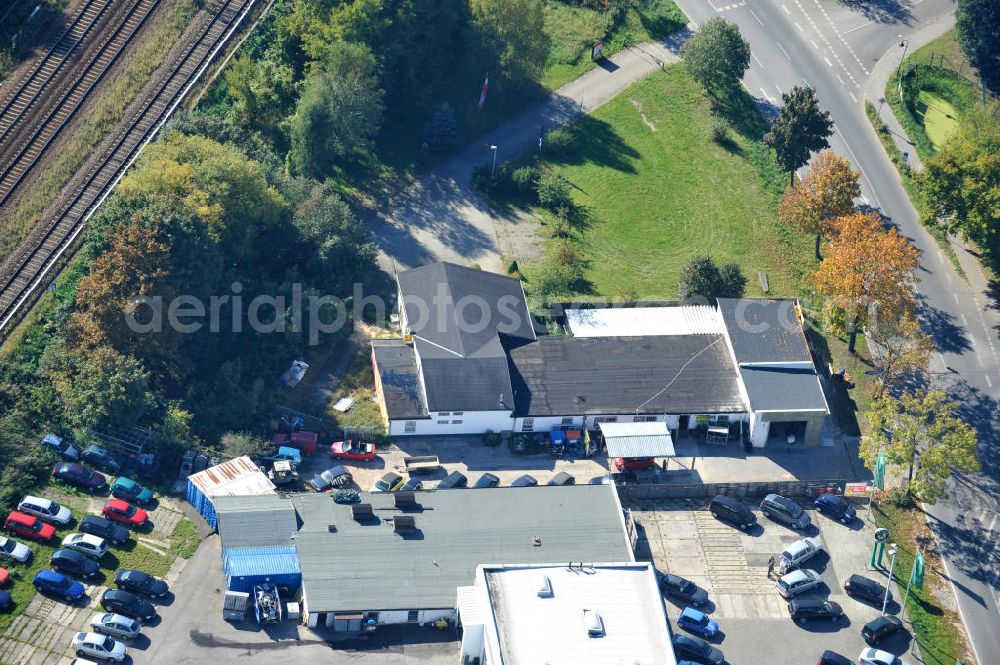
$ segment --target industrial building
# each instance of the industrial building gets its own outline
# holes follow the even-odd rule
[[[241,456],[227,461],[199,472],[188,477],[185,495],[187,500],[206,520],[211,527],[217,528],[217,512],[215,503],[218,498],[229,496],[259,496],[275,494],[276,487],[248,456]]]

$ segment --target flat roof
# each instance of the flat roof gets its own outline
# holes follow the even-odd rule
[[[814,370],[778,368],[741,367],[741,376],[748,395],[751,407],[755,411],[820,411],[829,413],[829,409],[819,377]]]
[[[638,336],[708,334],[721,334],[724,330],[724,324],[716,308],[705,305],[679,305],[660,307],[614,307],[565,309],[565,315],[572,334],[577,337]]]
[[[252,502],[245,501],[245,497],[231,496],[217,496],[213,501],[218,517],[218,528],[222,547],[226,549],[289,545],[297,527],[297,518],[293,507],[287,499],[275,495],[258,497]]]
[[[496,636],[503,663],[507,665],[584,664],[675,665],[667,617],[651,563],[632,564],[592,564],[570,570],[566,564],[540,567],[509,566],[481,571],[488,587]],[[599,613],[604,632],[601,637],[589,637],[583,621],[584,609]],[[538,593],[546,578],[551,582],[551,597],[540,597]]]
[[[780,363],[785,362],[812,363],[812,358],[805,338],[796,299],[733,299],[719,298],[718,304],[737,363]]]
[[[614,485],[582,485],[578,486],[426,491],[415,493],[419,509],[396,510],[394,493],[362,493],[362,502],[371,504],[377,519],[363,523],[353,520],[351,505],[336,504],[327,494],[299,494],[289,497],[303,523],[294,540],[302,567],[303,585],[309,612],[336,612],[454,608],[457,588],[473,580],[478,566],[489,561],[517,561],[527,563],[550,563],[554,561],[634,561],[633,553]],[[394,531],[393,519],[401,514],[415,517],[416,530],[404,536]]]
[[[666,422],[601,423],[598,425],[604,437],[608,456],[629,458],[640,457],[667,457],[674,456],[675,452],[671,435]]]

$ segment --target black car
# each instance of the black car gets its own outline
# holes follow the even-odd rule
[[[436,489],[440,490],[465,488],[468,483],[468,478],[463,474],[457,471],[453,471],[444,479],[438,483]]]
[[[81,456],[82,460],[104,470],[114,473],[118,473],[124,464],[121,456],[102,446],[96,444],[92,444],[85,449]]]
[[[485,473],[474,483],[474,488],[493,488],[499,486],[500,480],[497,476],[490,473]]]
[[[861,632],[863,639],[871,646],[875,646],[887,637],[902,629],[902,622],[898,617],[890,615],[886,615],[877,618],[865,624]]]
[[[671,640],[675,654],[680,659],[688,660],[703,665],[721,665],[724,661],[724,655],[720,650],[702,639],[682,634],[674,634]]]
[[[513,481],[510,486],[513,487],[533,487],[538,485],[537,480],[529,474],[524,474]]]
[[[115,574],[115,583],[118,588],[131,592],[138,593],[155,598],[160,598],[164,597],[168,594],[169,590],[167,583],[144,572],[138,570],[122,569]]]
[[[318,492],[326,492],[328,489],[341,487],[351,482],[352,476],[343,465],[337,465],[317,475],[310,481],[310,485]]]
[[[857,574],[852,574],[844,583],[845,592],[851,597],[864,599],[872,603],[881,605],[884,601],[886,597],[886,588],[878,582]],[[892,600],[891,590],[887,599]]]
[[[117,589],[108,589],[101,595],[101,606],[107,611],[116,613],[142,620],[149,620],[156,615],[155,607],[148,601],[130,592]]]
[[[59,549],[52,553],[50,560],[50,565],[52,569],[62,573],[73,577],[87,579],[96,575],[99,571],[99,566],[98,562],[76,551],[65,549]]]
[[[853,521],[856,516],[856,510],[847,500],[840,496],[828,493],[817,498],[814,502],[814,507],[818,510],[845,524]]]
[[[738,500],[722,495],[717,495],[712,500],[709,507],[711,513],[714,518],[727,521],[736,525],[743,530],[748,530],[754,527],[757,523],[757,518],[747,506]]]
[[[695,608],[700,607],[706,603],[708,599],[707,591],[698,587],[691,581],[677,575],[667,573],[662,578],[660,583],[661,591],[666,595],[675,597],[685,601]]]
[[[97,536],[105,539],[114,545],[121,545],[129,541],[130,535],[130,531],[126,528],[117,524],[110,520],[93,515],[88,515],[83,518],[78,527],[81,532]]]
[[[795,598],[789,604],[789,614],[794,621],[801,624],[808,620],[823,619],[833,621],[839,621],[844,615],[843,610],[839,604],[819,598]]]
[[[107,490],[107,479],[103,475],[75,462],[62,462],[54,465],[52,471],[52,476],[56,479],[84,490],[98,493]]]
[[[613,483],[617,485],[633,485],[641,483],[635,472],[628,470],[630,471],[613,472],[610,474],[610,478]]]
[[[575,484],[575,478],[571,475],[565,472],[559,472],[553,476],[547,484],[551,486],[566,486]]]
[[[853,662],[848,658],[830,650],[824,650],[816,665],[853,665]]]

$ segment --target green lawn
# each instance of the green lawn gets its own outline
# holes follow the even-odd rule
[[[927,90],[921,90],[918,94],[918,99],[924,110],[923,120],[924,130],[935,150],[939,150],[944,144],[953,131],[958,128],[958,117],[959,113],[955,106],[938,94]]]
[[[675,299],[680,269],[695,254],[710,254],[720,263],[736,261],[748,279],[747,294],[762,294],[757,271],[766,271],[773,295],[802,295],[814,265],[809,238],[796,236],[778,222],[775,176],[785,184],[772,159],[754,139],[760,136],[761,121],[756,109],[743,98],[729,114],[744,133],[732,132],[727,146],[716,145],[708,136],[713,117],[711,99],[681,66],[671,66],[646,78],[570,129],[573,137],[564,155],[546,162],[573,185],[575,203],[589,210],[588,220],[575,239],[586,260],[587,295],[615,296],[626,292],[641,298]],[[530,291],[533,266],[523,266]]]

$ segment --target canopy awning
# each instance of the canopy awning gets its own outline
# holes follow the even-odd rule
[[[612,458],[623,457],[631,458],[638,457],[675,457],[675,452],[672,439],[666,422],[607,423],[598,424],[604,437],[608,456]]]

